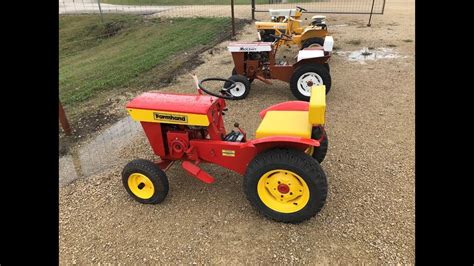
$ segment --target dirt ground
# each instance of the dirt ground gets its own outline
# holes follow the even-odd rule
[[[367,16],[349,15],[328,15],[329,28],[335,39],[336,53],[330,61],[333,86],[327,97],[326,128],[330,143],[328,154],[322,166],[329,180],[329,192],[326,205],[315,218],[296,225],[273,222],[259,215],[250,205],[243,193],[241,176],[225,169],[211,165],[203,166],[218,179],[213,185],[207,185],[189,176],[175,164],[167,173],[170,183],[170,193],[165,201],[158,205],[142,205],[130,198],[122,186],[120,177],[121,167],[115,167],[97,175],[78,180],[60,189],[60,264],[110,263],[141,264],[201,264],[308,263],[312,264],[367,263],[392,263],[415,264],[415,176],[414,172],[415,106],[414,0],[387,1],[384,16],[374,16],[371,27],[365,27]],[[287,84],[277,81],[272,87],[256,80],[248,98],[242,101],[228,101],[229,109],[225,118],[228,129],[235,122],[239,122],[252,138],[259,123],[258,112],[271,104],[294,99]],[[194,69],[199,77],[229,77],[233,65],[225,41],[200,57],[205,63]],[[403,57],[392,59],[383,59],[362,63],[348,60],[344,52],[359,50],[365,47],[390,47]],[[154,158],[149,145],[143,134],[120,152],[123,158]],[[194,89],[190,75],[180,75],[173,85],[159,90],[168,92],[192,93]],[[256,34],[251,24],[239,33],[238,40],[254,40]]]

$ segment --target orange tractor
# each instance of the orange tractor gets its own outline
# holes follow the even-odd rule
[[[166,198],[169,189],[168,178],[165,172],[173,163],[178,162],[187,173],[206,183],[213,183],[215,178],[199,167],[201,163],[217,164],[244,176],[243,185],[248,200],[259,212],[272,219],[283,222],[300,222],[310,218],[320,211],[325,203],[327,194],[327,178],[320,165],[326,154],[328,143],[324,129],[325,109],[325,86],[313,86],[310,102],[298,101],[290,101],[271,106],[260,112],[261,122],[256,132],[256,139],[249,140],[243,129],[236,123],[235,129],[229,132],[224,127],[223,113],[227,110],[225,99],[232,99],[233,95],[220,92],[214,92],[204,87],[203,83],[216,80],[231,83],[226,90],[234,89],[236,84],[233,80],[217,79],[205,79],[200,82],[195,78],[198,93],[193,95],[152,92],[145,93],[131,100],[127,105],[130,116],[141,123],[154,152],[161,160],[151,161],[139,159],[129,162],[122,171],[123,185],[130,196],[139,202],[147,204],[158,204]]]
[[[326,89],[327,94],[331,88],[331,78],[329,65],[328,63],[332,54],[333,42],[332,36],[326,36],[323,46],[312,47],[299,50],[295,59],[296,63],[290,65],[287,61],[277,62],[276,56],[280,41],[278,40],[288,38],[285,34],[279,36],[275,36],[276,42],[233,42],[228,45],[228,49],[232,54],[234,65],[232,75],[229,79],[234,81],[236,85],[233,89],[227,90],[236,100],[246,98],[249,93],[252,82],[257,79],[267,84],[272,84],[271,79],[277,79],[289,83],[291,92],[298,100],[309,101],[311,94],[311,88],[316,85],[324,85]],[[230,83],[225,83],[224,87],[230,86]]]

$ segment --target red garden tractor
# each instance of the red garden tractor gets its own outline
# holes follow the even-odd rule
[[[277,79],[289,83],[292,94],[299,100],[305,101],[309,101],[311,93],[311,88],[315,85],[324,85],[328,94],[331,87],[331,77],[328,63],[332,54],[333,42],[332,36],[326,36],[323,46],[317,46],[305,48],[299,51],[295,59],[296,63],[290,64],[286,61],[277,62],[276,55],[279,44],[278,40],[292,38],[283,34],[279,36],[273,36],[277,40],[273,42],[233,42],[228,45],[228,49],[232,54],[233,61],[235,66],[229,79],[235,81],[237,86],[229,91],[237,100],[246,98],[250,90],[251,84],[255,79],[257,79],[267,84],[272,84],[271,79]],[[231,83],[225,83],[224,87],[229,86]]]
[[[300,101],[288,101],[268,107],[260,112],[261,122],[256,132],[256,139],[248,140],[244,130],[236,122],[235,129],[228,132],[224,126],[223,114],[227,109],[225,99],[231,99],[235,96],[227,92],[215,92],[203,86],[204,82],[212,81],[227,82],[231,84],[226,90],[235,89],[236,83],[231,80],[215,78],[204,79],[200,83],[194,75],[198,93],[193,95],[152,92],[144,93],[130,101],[126,106],[131,117],[141,123],[154,153],[161,158],[155,162],[139,159],[129,162],[122,171],[122,181],[127,192],[138,202],[149,204],[156,204],[162,202],[168,194],[169,186],[166,171],[174,162],[179,161],[182,168],[189,174],[206,183],[213,183],[215,178],[199,167],[200,163],[210,163],[219,165],[244,176],[243,185],[248,200],[259,212],[272,219],[283,222],[300,222],[310,218],[320,211],[325,203],[327,194],[327,180],[324,172],[320,165],[326,155],[328,142],[324,129],[325,111],[325,86],[313,86],[310,102]]]

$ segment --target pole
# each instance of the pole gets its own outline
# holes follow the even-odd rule
[[[65,114],[65,112],[62,105],[60,101],[59,102],[59,117],[61,125],[64,131],[67,136],[71,135],[71,130],[70,125],[67,118]]]
[[[251,0],[251,4],[252,8],[251,6],[252,10],[252,20],[255,20],[255,0]]]
[[[232,35],[234,38],[236,34],[235,33],[235,24],[234,9],[234,0],[231,0],[231,8],[232,24]]]
[[[100,0],[98,0],[98,4],[100,15],[101,21],[103,24],[103,13],[102,12]]]
[[[373,0],[372,3],[371,11],[370,14],[369,21],[367,25],[369,28],[371,25],[371,19],[373,11],[374,5],[375,0]]]

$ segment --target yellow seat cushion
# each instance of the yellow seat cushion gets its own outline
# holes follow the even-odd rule
[[[313,86],[309,104],[309,123],[313,124],[314,125],[324,125],[325,120],[326,96],[326,90],[324,85],[320,85],[318,86]]]
[[[268,111],[259,126],[256,132],[256,138],[261,138],[271,136],[293,136],[298,137],[311,138],[312,125],[309,121],[307,111]]]

